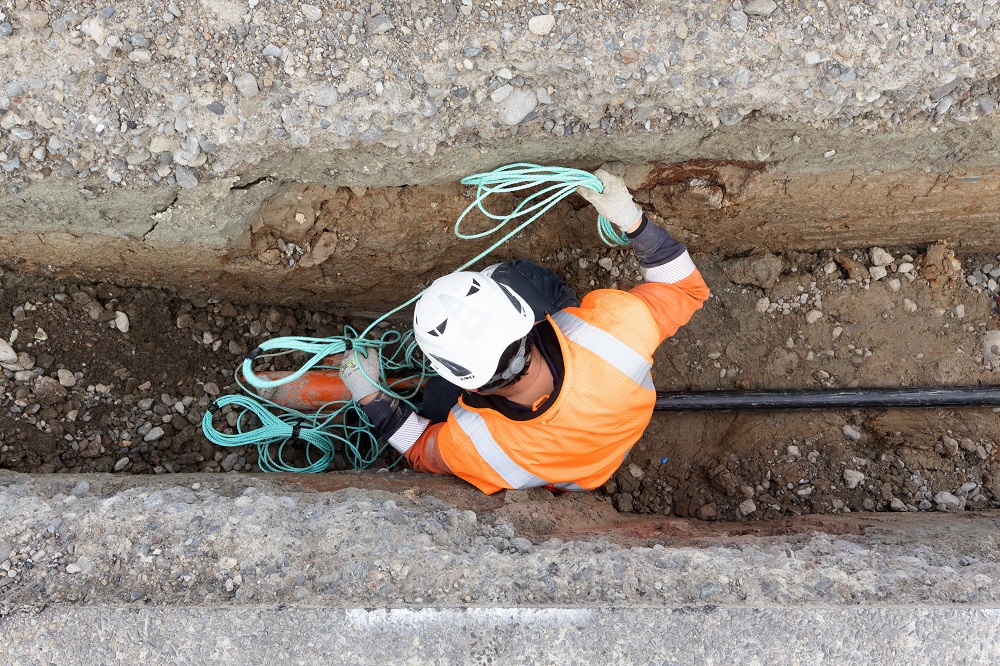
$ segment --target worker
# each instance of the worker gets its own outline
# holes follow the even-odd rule
[[[659,344],[683,326],[708,298],[710,292],[683,244],[643,215],[621,178],[602,169],[594,172],[604,186],[601,193],[582,186],[576,191],[628,236],[646,281],[628,291],[605,289],[589,292],[578,306],[572,291],[523,263],[521,279],[508,279],[520,272],[510,263],[486,272],[457,272],[437,279],[414,306],[414,336],[421,350],[439,376],[455,386],[455,405],[442,417],[429,418],[383,392],[368,378],[380,379],[380,364],[376,353],[350,352],[341,368],[341,379],[383,437],[418,471],[459,476],[489,495],[503,489],[547,487],[553,490],[592,490],[606,483],[641,436],[652,415],[656,397],[651,377],[652,356]],[[559,308],[538,317],[520,291],[529,292],[532,281],[541,296],[532,300]]]

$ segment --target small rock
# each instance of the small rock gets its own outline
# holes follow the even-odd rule
[[[806,320],[808,324],[813,324],[819,321],[824,317],[824,313],[819,310],[813,309],[806,313]]]
[[[16,363],[18,359],[17,353],[13,349],[11,345],[6,341],[0,338],[0,363]]]
[[[763,297],[758,299],[755,305],[755,309],[758,313],[762,314],[766,313],[770,305],[770,301],[768,297]]]
[[[540,36],[549,35],[555,24],[555,17],[552,15],[540,15],[531,18],[528,22],[528,28],[531,33]]]
[[[126,456],[121,458],[115,463],[114,467],[114,471],[121,471],[130,464],[130,459]]]
[[[194,318],[190,314],[184,313],[179,315],[176,320],[176,325],[178,329],[183,329],[190,328],[194,323]]]
[[[205,106],[206,109],[213,113],[217,115],[221,115],[225,112],[225,108],[218,100],[214,100]]]
[[[269,44],[263,49],[262,53],[264,56],[278,58],[282,55],[282,50],[278,47],[273,44]]]
[[[227,472],[232,471],[234,467],[237,463],[239,459],[239,453],[234,451],[228,455],[220,462],[220,466],[222,470]]]
[[[892,511],[900,512],[904,512],[908,510],[906,504],[898,498],[893,497],[890,502],[890,507]]]
[[[42,377],[37,379],[33,389],[36,401],[45,406],[49,406],[54,405],[61,401],[67,394],[67,389],[60,384],[57,380],[50,377]]]
[[[758,509],[752,499],[747,499],[740,503],[738,509],[741,516],[747,516],[752,514]]]
[[[777,4],[772,0],[753,0],[744,6],[744,12],[750,16],[763,17],[769,16],[771,14],[777,9]]]
[[[502,123],[512,126],[516,125],[523,121],[537,106],[537,99],[533,91],[522,89],[516,89],[497,105],[498,111],[498,118]]]
[[[894,260],[893,256],[888,252],[882,248],[878,247],[873,247],[870,251],[871,265],[880,267],[890,265]]]
[[[842,429],[844,436],[853,441],[860,441],[862,435],[859,431],[850,425],[845,425]]]
[[[309,4],[303,4],[299,7],[305,19],[311,22],[318,22],[322,16],[322,12],[319,7]]]
[[[77,383],[74,373],[64,368],[60,368],[57,372],[58,381],[63,387],[70,388],[74,387]]]
[[[877,281],[882,279],[886,277],[888,273],[887,269],[883,266],[872,266],[869,270],[870,276],[872,280]]]
[[[643,478],[644,474],[642,470],[639,466],[634,463],[630,463],[628,468],[631,476],[636,479],[640,479]]]
[[[918,308],[916,302],[908,298],[903,298],[903,309],[905,312],[912,313],[917,312]]]
[[[938,511],[955,512],[963,510],[965,505],[965,499],[957,497],[951,493],[946,491],[941,491],[936,494],[933,499],[936,505]]]
[[[855,470],[844,470],[843,475],[846,487],[849,489],[854,489],[866,479],[865,474]]]
[[[804,54],[804,61],[806,65],[815,65],[823,61],[822,56],[818,53],[814,51],[809,51]]]
[[[245,73],[238,76],[234,79],[234,84],[241,94],[250,98],[255,97],[259,92],[259,88],[255,76],[250,73]]]
[[[730,10],[729,15],[730,25],[734,32],[741,35],[747,31],[748,25],[748,15],[742,11],[736,10]]]
[[[685,40],[688,34],[689,30],[685,22],[679,22],[675,27],[675,34],[679,40]]]
[[[333,106],[338,102],[339,96],[336,87],[331,86],[319,89],[314,98],[313,103],[318,106],[327,107]]]
[[[959,448],[959,442],[953,438],[948,436],[942,437],[942,442],[944,453],[948,456],[953,456],[958,454]]]
[[[382,34],[389,31],[393,28],[393,24],[390,18],[384,14],[380,14],[371,18],[371,19],[368,23],[368,30],[370,34],[377,35]]]
[[[25,27],[34,30],[38,30],[47,26],[49,22],[49,16],[47,12],[34,10],[20,10],[15,13],[17,20]]]
[[[156,441],[163,437],[165,433],[163,427],[157,426],[149,430],[143,438],[143,441],[147,442],[151,442]]]
[[[182,166],[177,166],[175,170],[175,177],[178,185],[186,189],[190,189],[196,187],[198,184],[198,180],[195,174],[189,168]]]
[[[718,519],[718,511],[715,503],[708,503],[710,504],[705,504],[699,507],[696,512],[696,516],[699,520],[710,521]]]
[[[783,268],[783,262],[781,258],[772,254],[764,254],[735,259],[724,266],[724,274],[727,279],[737,284],[750,284],[766,289],[772,288],[777,281]]]
[[[115,327],[121,332],[126,334],[129,330],[129,326],[130,324],[129,319],[126,313],[119,311],[115,312]]]

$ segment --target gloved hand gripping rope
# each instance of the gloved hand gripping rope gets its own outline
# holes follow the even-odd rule
[[[434,374],[419,354],[412,330],[402,333],[389,329],[378,340],[366,337],[379,323],[416,302],[422,292],[371,323],[359,334],[347,326],[345,335],[317,338],[292,336],[269,339],[245,357],[235,379],[244,393],[219,397],[202,418],[202,431],[211,442],[228,447],[255,446],[258,450],[258,464],[263,471],[303,472],[308,473],[324,471],[332,462],[339,442],[351,466],[360,469],[372,465],[387,445],[377,439],[366,416],[356,402],[380,391],[407,403],[415,397],[425,379]],[[457,219],[453,232],[461,239],[477,239],[493,234],[516,220],[518,225],[484,251],[454,270],[467,269],[540,217],[568,195],[578,192],[598,209],[598,234],[607,245],[628,245],[624,232],[635,227],[642,216],[621,180],[600,169],[594,174],[575,169],[518,163],[461,179],[461,184],[478,186],[475,199]],[[340,354],[348,360],[340,375],[353,398],[328,402],[309,414],[284,406],[258,394],[300,379],[310,370],[334,370],[336,365],[326,365],[325,359]],[[304,352],[308,359],[293,372],[270,378],[252,369],[255,359]],[[494,214],[485,208],[485,200],[492,194],[520,192],[535,189],[509,214]],[[460,229],[463,221],[474,208],[499,224],[483,232],[467,234]],[[240,408],[233,426],[237,433],[226,433],[216,429],[212,420],[220,408],[228,406]],[[298,468],[285,462],[284,455],[287,445],[304,444],[307,466]],[[262,425],[253,428],[252,416]],[[389,379],[402,371],[406,377]],[[242,380],[259,391],[255,394]]]

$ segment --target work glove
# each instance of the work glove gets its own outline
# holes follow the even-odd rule
[[[623,179],[603,169],[599,169],[593,174],[599,178],[605,188],[599,193],[589,187],[579,186],[575,191],[595,207],[599,214],[606,218],[623,231],[629,231],[638,225],[641,219],[642,212],[634,202],[631,194],[627,188]]]
[[[367,350],[367,358],[358,349],[345,352],[340,368],[340,377],[345,386],[350,392],[354,400],[358,402],[365,398],[381,391],[381,389],[375,382],[379,380],[381,371],[378,351],[373,349]]]

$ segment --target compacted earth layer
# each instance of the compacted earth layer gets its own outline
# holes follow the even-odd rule
[[[25,272],[11,265],[0,276],[0,467],[30,473],[109,472],[140,474],[259,471],[256,447],[223,448],[208,441],[201,432],[202,416],[217,396],[237,391],[233,373],[243,356],[267,338],[287,335],[330,336],[372,320],[298,308],[180,298],[165,289],[126,289],[110,284],[81,283]],[[1000,351],[996,299],[1000,258],[988,256],[955,257],[943,243],[925,247],[750,255],[736,258],[694,257],[714,293],[704,308],[657,352],[653,380],[662,390],[970,385],[995,383]],[[1000,506],[1000,477],[996,460],[1000,421],[990,408],[861,411],[656,413],[642,440],[598,495],[622,511],[732,520],[865,510],[969,510]],[[628,288],[639,281],[638,267],[628,250],[582,250],[570,246],[538,261],[564,275],[581,294],[602,287]],[[223,408],[214,421],[221,430],[234,424],[236,415]],[[341,452],[330,469],[348,468],[348,459]],[[304,466],[305,455],[293,451],[285,459]],[[295,358],[280,357],[274,367],[292,368]],[[385,452],[374,466],[391,465],[396,458]],[[401,285],[400,295],[416,293],[422,285]]]

